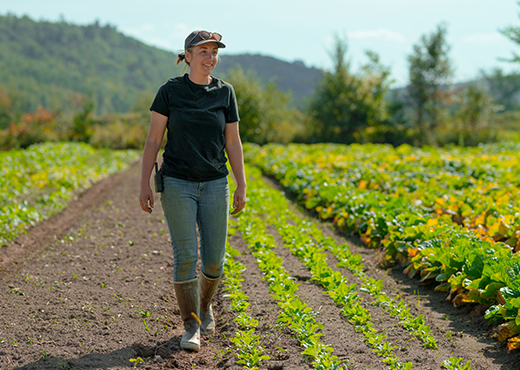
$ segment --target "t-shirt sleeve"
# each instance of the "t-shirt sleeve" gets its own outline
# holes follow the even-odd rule
[[[236,122],[240,120],[238,110],[238,106],[235,94],[233,87],[230,85],[230,94],[229,105],[227,111],[226,119],[226,123],[232,123]]]
[[[160,87],[150,108],[150,111],[156,111],[156,112],[168,117],[169,115],[169,96],[167,92],[166,84],[165,84]]]

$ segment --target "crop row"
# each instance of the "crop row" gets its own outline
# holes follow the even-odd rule
[[[265,223],[255,212],[243,212],[240,218],[239,229],[257,261],[259,267],[264,275],[264,279],[269,283],[269,287],[281,310],[277,321],[281,322],[292,331],[300,343],[305,349],[302,353],[309,356],[313,359],[313,365],[316,370],[341,369],[341,362],[332,354],[333,350],[330,346],[323,344],[319,339],[322,335],[319,331],[323,328],[322,324],[317,322],[312,308],[298,298],[295,294],[298,289],[298,285],[283,268],[283,260],[276,255],[272,250],[276,245],[273,236],[268,233]],[[250,194],[254,194],[254,190],[250,190]]]
[[[485,235],[494,241],[502,241],[514,248],[519,247],[517,233],[520,229],[520,219],[514,215],[520,210],[518,203],[520,192],[518,148],[496,153],[500,147],[492,146],[466,152],[412,149],[408,146],[395,149],[384,146],[346,146],[323,144],[314,146],[292,145],[287,146],[271,145],[261,148],[248,146],[248,157],[269,173],[276,175],[290,190],[303,195],[307,208],[314,208],[324,218],[335,216],[338,227],[350,228],[355,227],[363,231],[368,242],[380,243],[388,226],[381,224],[369,224],[370,219],[348,212],[340,213],[337,206],[350,206],[349,198],[359,198],[367,205],[352,203],[363,209],[377,204],[383,213],[410,209],[418,217],[430,218],[431,213],[438,215],[438,223],[459,225],[480,235]]]
[[[266,354],[266,350],[260,341],[261,337],[254,333],[259,324],[257,320],[253,319],[249,312],[249,298],[242,289],[242,273],[245,269],[244,265],[235,259],[240,253],[227,242],[226,251],[226,259],[224,267],[224,272],[225,278],[224,283],[225,296],[231,300],[231,308],[239,314],[234,320],[238,325],[240,329],[236,332],[234,337],[230,339],[235,347],[234,353],[238,359],[237,363],[242,365],[246,369],[255,370],[259,368],[257,365],[263,360],[269,360],[270,356]]]
[[[494,146],[466,151],[413,150],[408,147],[394,149],[384,146],[291,145],[287,146],[269,145],[261,147],[250,145],[246,147],[246,158],[268,174],[273,175],[309,209],[314,209],[323,219],[331,219],[341,231],[356,233],[371,247],[383,246],[387,262],[400,261],[409,276],[420,275],[422,281],[439,281],[437,289],[450,292],[448,298],[455,305],[466,303],[481,303],[493,306],[486,312],[486,317],[496,323],[507,322],[497,328],[496,336],[501,341],[508,340],[509,349],[517,348],[519,341],[517,335],[520,331],[520,255],[515,254],[518,217],[518,178],[508,173],[520,170],[508,167],[518,162],[519,155],[506,147]],[[368,182],[368,176],[377,174],[379,179],[390,180]],[[506,244],[498,241],[507,237]]]
[[[0,161],[3,165],[0,169],[0,228],[0,246],[12,240],[28,227],[62,210],[66,205],[78,192],[87,188],[96,182],[127,167],[129,163],[137,160],[139,155],[134,151],[97,150],[85,143],[43,143],[31,146],[27,149],[5,152],[0,152]]]
[[[249,183],[248,210],[241,215],[239,222],[239,228],[259,262],[260,268],[266,275],[266,280],[270,282],[271,289],[282,302],[278,304],[284,309],[284,300],[295,300],[296,286],[272,275],[282,270],[282,260],[273,253],[274,241],[272,235],[266,233],[266,224],[270,223],[274,225],[292,253],[299,257],[312,273],[312,280],[318,281],[324,288],[326,293],[342,308],[342,312],[365,338],[365,342],[377,354],[381,356],[390,369],[410,369],[413,364],[400,362],[394,352],[396,347],[385,341],[386,335],[374,329],[369,310],[363,307],[357,290],[371,294],[375,298],[372,305],[381,305],[389,307],[387,312],[398,316],[403,327],[422,341],[425,347],[436,348],[437,344],[430,332],[430,328],[426,326],[422,317],[413,318],[404,301],[397,302],[399,297],[391,299],[383,292],[382,282],[369,278],[364,274],[361,256],[351,253],[347,245],[338,245],[330,238],[325,238],[320,230],[312,222],[302,220],[295,214],[289,211],[286,199],[282,194],[268,187],[261,181],[259,171],[249,167],[247,172],[252,174]],[[324,252],[325,248],[331,250],[339,260],[338,266],[347,267],[363,282],[358,289],[355,283],[349,285],[346,277],[328,267]],[[333,361],[326,367],[319,367],[315,355],[328,353],[322,350],[318,352],[311,347],[303,352],[315,359],[314,366],[318,368],[329,368],[340,365]],[[316,323],[309,326],[315,332]],[[446,362],[456,362],[456,359],[451,359]],[[303,342],[308,347],[310,342]],[[297,329],[302,324],[296,324]],[[331,348],[326,351],[333,352]]]

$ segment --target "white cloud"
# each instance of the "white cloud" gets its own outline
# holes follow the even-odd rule
[[[406,37],[402,34],[398,32],[392,30],[386,29],[376,29],[372,30],[347,31],[347,35],[348,39],[353,40],[360,40],[364,41],[369,40],[377,40],[382,41],[399,43],[403,44],[407,42]]]

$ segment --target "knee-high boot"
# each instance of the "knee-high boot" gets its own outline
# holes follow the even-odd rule
[[[215,324],[211,302],[212,299],[218,287],[221,277],[213,279],[206,277],[201,271],[200,278],[200,318],[201,322],[200,333],[206,335],[213,334],[215,330]]]
[[[174,282],[175,292],[181,315],[184,324],[185,332],[182,337],[180,344],[181,348],[198,352],[200,349],[200,327],[197,321],[193,316],[192,313],[200,317],[199,310],[200,305],[199,288],[199,283],[197,277],[195,279],[183,282]]]

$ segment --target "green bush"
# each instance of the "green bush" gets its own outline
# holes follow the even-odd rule
[[[118,115],[121,117],[113,117],[116,115],[111,115],[113,120],[109,123],[96,123],[93,127],[92,134],[88,142],[93,146],[99,148],[126,149],[143,149],[148,133],[147,129],[137,118],[136,114],[128,114],[126,115]],[[139,119],[143,115],[138,115]]]
[[[270,142],[287,143],[292,141],[297,137],[302,137],[304,128],[302,114],[295,108],[290,108],[291,102],[291,95],[288,93],[283,93],[277,88],[275,83],[270,83],[263,86],[258,78],[252,73],[245,74],[240,68],[230,70],[226,80],[233,85],[238,102],[240,118],[240,134],[243,141],[251,142],[259,144],[264,144]]]
[[[385,96],[389,88],[389,71],[379,63],[379,58],[375,53],[367,52],[370,61],[362,69],[359,73],[352,73],[349,63],[344,60],[347,46],[345,41],[337,38],[333,55],[334,71],[326,73],[310,102],[308,112],[313,130],[313,141],[319,141],[341,143],[364,142],[367,131],[377,132],[390,129],[382,127],[389,124],[389,113]]]

